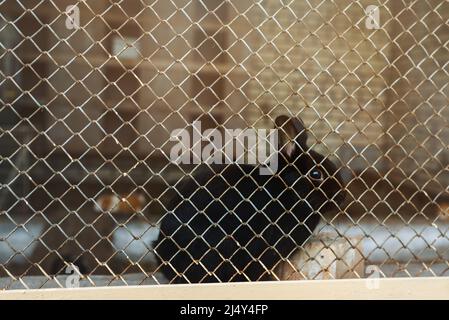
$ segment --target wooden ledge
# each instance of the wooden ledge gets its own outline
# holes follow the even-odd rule
[[[0,291],[0,300],[13,299],[50,299],[54,300],[61,299],[145,299],[154,300],[177,299],[210,300],[214,299],[231,300],[245,299],[250,300],[265,299],[276,300],[311,299],[449,299],[449,277],[431,277],[427,278],[394,278],[373,280],[369,279],[314,280],[246,283],[211,284],[187,285],[159,285],[116,287],[105,287],[70,289],[12,290]]]

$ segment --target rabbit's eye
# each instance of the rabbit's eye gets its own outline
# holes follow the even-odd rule
[[[310,172],[310,175],[309,173],[311,179],[319,181],[323,180],[323,174],[321,170],[316,168],[314,169]]]

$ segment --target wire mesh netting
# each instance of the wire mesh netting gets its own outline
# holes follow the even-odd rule
[[[263,1],[231,0],[95,0],[1,0],[0,5],[0,129],[0,285],[1,289],[142,284],[307,279],[440,276],[449,275],[449,125],[449,48],[449,2],[442,0],[349,0],[329,1],[267,0]],[[253,129],[258,132],[275,128],[279,134],[279,161],[276,173],[262,176],[256,169],[264,165],[237,165],[233,159],[217,166],[197,161],[182,164],[172,158],[174,130],[185,129],[190,135],[212,132],[218,136],[232,129]]]

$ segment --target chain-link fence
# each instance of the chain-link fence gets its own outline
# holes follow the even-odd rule
[[[440,276],[449,275],[449,149],[449,63],[449,2],[442,0],[304,0],[214,0],[4,0],[0,2],[0,125],[0,285],[2,289],[76,286],[303,279]],[[258,170],[270,163],[238,164],[258,152],[261,140],[278,145],[276,170],[264,175]],[[231,143],[231,158],[216,153],[220,139]],[[225,135],[242,129],[247,140],[224,140]],[[185,152],[174,160],[172,151],[179,146]],[[244,156],[237,158],[238,141],[243,142]],[[273,128],[278,135],[256,140]],[[174,138],[186,132],[188,145]]]

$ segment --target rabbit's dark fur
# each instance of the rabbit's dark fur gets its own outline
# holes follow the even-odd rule
[[[260,175],[257,166],[236,164],[218,165],[200,165],[193,173],[193,179],[188,179],[178,191],[178,195],[168,205],[169,211],[162,219],[159,237],[155,244],[156,255],[161,263],[160,269],[170,282],[177,283],[219,282],[269,280],[274,269],[281,260],[288,257],[307,241],[320,220],[319,212],[327,210],[329,205],[338,205],[344,198],[341,180],[334,164],[306,146],[307,134],[300,120],[281,116],[275,120],[281,137],[280,143],[283,147],[279,156],[279,165],[276,175]]]

